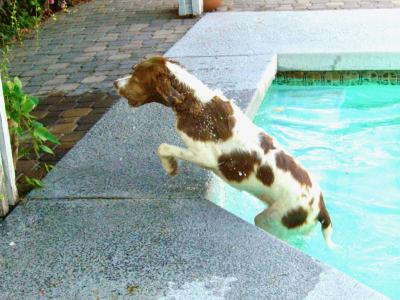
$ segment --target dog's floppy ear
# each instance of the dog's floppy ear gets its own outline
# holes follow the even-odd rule
[[[183,101],[183,95],[179,93],[176,89],[173,88],[170,79],[166,76],[159,76],[155,84],[155,88],[157,92],[160,96],[165,104],[169,106],[175,106],[181,104]]]

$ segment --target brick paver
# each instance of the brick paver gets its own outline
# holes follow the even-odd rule
[[[198,18],[177,18],[177,0],[113,0],[93,0],[70,9],[70,13],[59,13],[56,20],[49,19],[42,26],[37,41],[34,34],[26,39],[23,46],[13,46],[10,69],[11,75],[21,77],[27,91],[40,97],[41,102],[34,115],[44,124],[57,134],[61,141],[60,145],[54,147],[55,156],[43,155],[41,159],[46,162],[56,163],[69,149],[73,147],[118,98],[112,87],[112,81],[129,73],[132,65],[145,58],[158,54],[163,54],[197,22]],[[400,1],[344,0],[225,0],[219,11],[284,10],[301,10],[359,8],[377,8],[400,7]],[[39,177],[45,174],[44,170],[39,170],[31,160],[23,160],[18,163],[17,170],[19,174],[38,174]]]

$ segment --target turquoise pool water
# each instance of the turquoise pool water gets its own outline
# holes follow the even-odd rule
[[[334,225],[333,241],[341,247],[337,250],[328,250],[325,245],[318,225],[310,236],[289,240],[291,244],[314,257],[348,274],[369,286],[394,299],[400,299],[400,86],[387,86],[383,85],[327,87],[287,86],[273,85],[269,90],[254,120],[256,124],[278,139],[281,144],[303,163],[306,168],[311,171],[318,180],[324,192],[324,197]],[[245,193],[236,190],[224,184],[215,183],[211,189],[210,198],[219,205],[251,223],[257,213],[262,211],[265,206],[256,199]]]

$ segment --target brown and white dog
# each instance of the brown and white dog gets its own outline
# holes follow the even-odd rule
[[[164,57],[153,57],[134,66],[132,75],[115,81],[114,85],[120,95],[126,98],[131,106],[136,107],[153,102],[160,103],[172,109],[176,116],[176,129],[186,145],[187,149],[163,143],[159,146],[158,151],[162,166],[169,175],[175,175],[179,172],[176,157],[212,171],[233,187],[249,192],[267,204],[268,208],[254,218],[256,225],[275,235],[282,231],[291,232],[297,229],[305,229],[313,227],[319,220],[323,234],[328,246],[332,245],[331,238],[332,224],[319,186],[309,173],[270,136],[262,129],[253,124],[234,103],[219,92],[210,89],[177,62]]]

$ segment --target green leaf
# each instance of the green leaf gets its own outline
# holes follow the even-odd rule
[[[10,111],[9,117],[14,121],[17,123],[20,123],[20,117],[18,113],[14,111],[12,111],[11,113]]]
[[[14,80],[14,84],[20,89],[22,89],[22,84],[21,80],[17,77],[15,77]]]
[[[21,158],[25,156],[29,153],[29,149],[25,147],[21,148],[20,148],[18,152],[19,152],[19,158]]]
[[[24,113],[28,113],[32,111],[35,107],[36,105],[34,101],[32,101],[30,97],[26,97],[23,102],[21,106],[21,111]]]
[[[22,91],[21,87],[17,86],[19,85],[14,84],[13,87],[12,91],[13,93],[13,98],[19,98],[24,95],[23,91]]]
[[[5,83],[3,83],[3,92],[5,97],[7,97],[10,92],[10,89],[8,83],[10,82],[8,81]]]
[[[12,81],[8,81],[7,80],[6,85],[8,89],[8,93],[13,90],[14,84]]]
[[[39,147],[41,151],[54,155],[54,153],[52,149],[45,145],[40,145]]]
[[[55,144],[59,144],[59,142],[57,138],[44,127],[43,126],[35,129],[35,135],[43,141],[49,141]]]
[[[54,166],[50,164],[45,163],[44,165],[46,172],[49,172],[54,169]]]
[[[43,127],[43,124],[37,121],[33,120],[31,122],[31,126],[36,129],[40,127]]]
[[[30,95],[30,99],[35,105],[36,107],[40,102],[39,98],[31,96]]]
[[[44,186],[41,180],[40,180],[33,178],[32,181],[34,182],[35,186],[39,187],[43,187]]]
[[[16,129],[17,134],[20,136],[24,135],[23,134],[23,130],[22,127],[18,126]]]
[[[26,176],[25,175],[25,179],[28,184],[36,187],[43,187],[43,185],[42,181],[34,178],[30,178]]]

